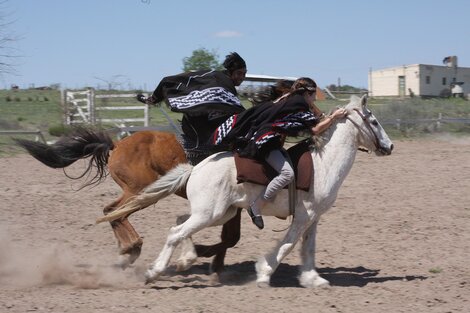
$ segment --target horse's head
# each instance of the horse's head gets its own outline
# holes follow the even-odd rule
[[[393,144],[392,142],[383,128],[367,106],[367,96],[365,95],[360,98],[352,95],[350,103],[346,107],[348,114],[347,118],[358,128],[359,137],[358,135],[360,150],[373,151],[378,155],[390,155],[393,149]]]

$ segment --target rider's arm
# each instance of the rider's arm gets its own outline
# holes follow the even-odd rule
[[[311,129],[312,133],[315,135],[321,134],[331,126],[334,120],[345,117],[347,115],[347,111],[344,109],[339,109],[335,111],[330,115],[323,119],[317,124],[313,127]]]

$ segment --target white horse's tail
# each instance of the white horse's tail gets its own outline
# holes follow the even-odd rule
[[[111,212],[104,216],[97,219],[96,223],[108,221],[110,222],[128,215],[145,208],[174,193],[184,188],[191,174],[193,166],[188,164],[180,164],[169,172],[147,187],[137,196],[130,198],[130,201],[119,208]]]

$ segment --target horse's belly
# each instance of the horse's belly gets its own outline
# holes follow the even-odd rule
[[[262,215],[269,216],[274,216],[284,218],[285,218],[292,214],[290,214],[289,207],[288,194],[287,190],[283,190],[270,202],[263,208],[261,210]]]

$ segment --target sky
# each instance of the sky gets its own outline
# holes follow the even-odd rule
[[[15,73],[0,74],[0,88],[9,88],[14,83],[22,88],[61,84],[62,88],[102,87],[108,83],[118,83],[124,89],[130,88],[151,91],[163,77],[182,72],[183,58],[191,56],[194,50],[203,48],[217,54],[220,62],[232,51],[238,52],[246,61],[249,74],[299,77],[306,76],[315,79],[320,87],[336,84],[367,88],[368,71],[416,63],[442,65],[443,57],[457,55],[459,66],[470,67],[470,0],[441,1],[427,0],[236,0],[1,0],[0,5],[0,36],[15,37],[14,41],[8,43],[8,53],[16,55],[8,61],[13,62]]]

